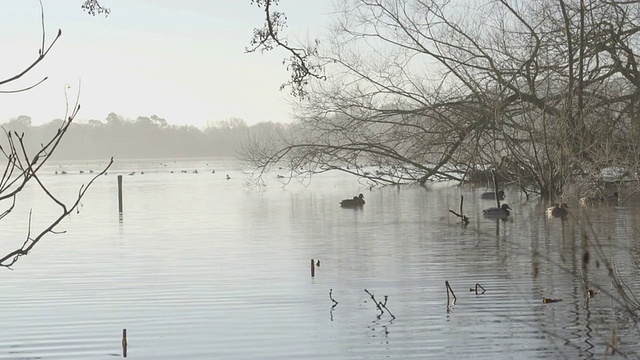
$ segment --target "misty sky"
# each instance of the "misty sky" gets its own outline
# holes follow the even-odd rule
[[[253,29],[263,23],[261,9],[251,5],[249,0],[101,0],[102,4],[111,8],[112,12],[106,19],[103,15],[91,16],[81,10],[82,0],[43,0],[48,44],[61,28],[63,35],[51,52],[29,75],[9,87],[0,87],[4,91],[30,85],[47,75],[50,79],[32,91],[16,94],[0,94],[0,123],[23,114],[31,116],[34,126],[65,115],[65,84],[72,85],[68,92],[70,99],[75,99],[80,81],[80,100],[82,108],[78,118],[104,120],[109,112],[114,112],[130,118],[155,114],[166,119],[171,124],[191,124],[203,128],[208,121],[216,121],[234,117],[242,118],[249,124],[265,121],[290,122],[290,97],[287,90],[279,92],[279,86],[290,77],[281,63],[286,54],[280,50],[264,54],[245,54]],[[40,7],[37,0],[0,0],[0,42],[1,54],[0,79],[4,79],[21,71],[36,58],[41,41]],[[329,1],[307,0],[281,0],[278,9],[289,16],[288,38],[305,41],[321,36],[331,9]]]

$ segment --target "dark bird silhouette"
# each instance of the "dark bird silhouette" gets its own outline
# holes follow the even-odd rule
[[[344,208],[355,208],[362,207],[365,203],[364,197],[362,193],[357,196],[355,196],[351,199],[347,199],[343,200],[340,202],[340,206]]]
[[[564,217],[568,215],[568,206],[566,203],[558,204],[557,203],[552,207],[548,208],[547,211],[548,215],[552,217]]]
[[[486,217],[501,218],[505,218],[509,216],[510,214],[509,210],[512,209],[506,204],[502,204],[501,208],[494,207],[483,210],[483,215]]]
[[[496,196],[495,192],[485,192],[481,194],[481,198],[484,199],[491,199],[495,200],[496,199],[495,194]],[[498,196],[499,200],[503,200],[505,199],[505,195],[504,191],[500,190],[499,192],[498,190]]]

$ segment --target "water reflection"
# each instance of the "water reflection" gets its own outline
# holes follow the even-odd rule
[[[522,198],[515,191],[505,193],[512,211],[507,221],[483,218],[480,190],[437,184],[424,187],[365,189],[351,178],[328,174],[305,186],[277,187],[254,191],[203,170],[198,174],[172,174],[144,168],[145,176],[126,177],[126,220],[116,219],[117,203],[115,177],[99,183],[84,201],[84,207],[65,224],[66,233],[47,240],[3,278],[5,291],[0,303],[7,310],[4,330],[0,330],[0,358],[82,359],[107,357],[120,352],[121,329],[129,330],[130,357],[161,359],[242,359],[259,357],[264,359],[441,358],[604,358],[614,330],[623,341],[617,345],[628,357],[639,353],[638,333],[619,299],[608,271],[612,263],[636,295],[638,268],[634,260],[640,252],[636,230],[640,206],[585,208],[571,203],[568,218],[547,218],[547,204]],[[362,192],[368,203],[360,209],[342,209],[338,203],[348,195]],[[470,224],[464,227],[448,209],[458,209],[461,194]],[[52,186],[73,194],[77,189],[64,183],[68,177],[51,176]],[[386,305],[396,318],[380,313],[365,289]],[[217,172],[240,180],[243,174],[216,163]],[[4,236],[23,235],[22,229],[2,223]],[[455,306],[448,307],[446,281],[456,294]],[[322,259],[313,279],[309,275],[310,259]],[[487,291],[480,295],[470,290],[478,283]],[[205,168],[197,164],[183,164],[175,167]],[[544,304],[544,297],[563,301]],[[589,298],[589,289],[602,290]]]

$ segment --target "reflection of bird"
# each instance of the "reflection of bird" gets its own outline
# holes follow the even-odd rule
[[[486,209],[484,210],[483,211],[484,216],[489,217],[507,218],[510,214],[509,209],[512,209],[506,204],[501,204],[503,205],[499,208],[495,207]]]
[[[357,196],[355,196],[351,199],[346,199],[341,201],[340,203],[341,207],[349,208],[353,208],[362,207],[365,203],[364,197],[362,193]]]
[[[548,215],[554,217],[564,217],[568,215],[568,206],[565,202],[560,205],[556,203],[553,207],[548,208],[547,211]]]
[[[481,193],[481,198],[484,199],[496,199],[495,192],[486,192],[482,194]],[[497,192],[499,200],[504,200],[505,196],[505,195],[504,191],[501,190]]]

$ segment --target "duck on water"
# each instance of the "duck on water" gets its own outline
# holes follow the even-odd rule
[[[340,202],[340,206],[344,208],[355,208],[362,207],[365,203],[364,197],[362,193],[357,196],[355,196],[351,199],[347,199],[343,200]]]
[[[566,217],[568,214],[568,206],[566,203],[558,204],[556,203],[554,206],[547,209],[547,212],[550,217]]]
[[[481,198],[484,199],[491,199],[495,200],[496,198],[496,193],[494,192],[485,192],[481,194]],[[505,198],[505,193],[503,190],[499,190],[497,193],[499,201],[500,200],[504,200]]]
[[[507,218],[510,214],[509,210],[511,209],[508,204],[502,204],[502,206],[498,208],[499,207],[494,207],[483,210],[483,214],[485,217],[500,218]]]

